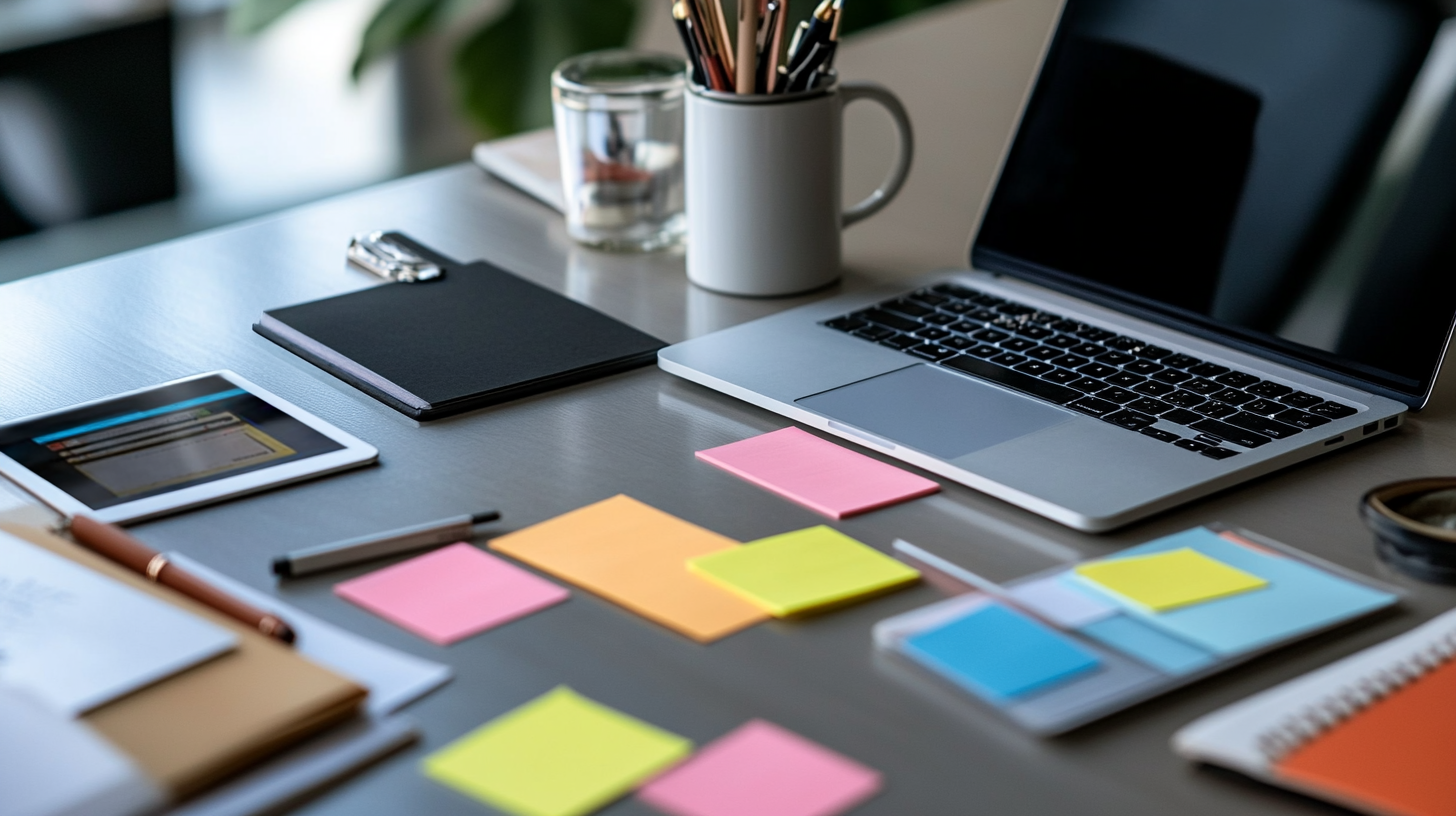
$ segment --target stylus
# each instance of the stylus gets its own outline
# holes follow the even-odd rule
[[[292,644],[296,638],[293,629],[275,615],[245,603],[171,564],[165,556],[148,547],[116,526],[77,514],[63,524],[77,543],[159,584],[164,585],[284,643]]]
[[[470,515],[465,515],[372,535],[326,544],[295,551],[275,559],[272,564],[274,574],[285,577],[296,577],[388,556],[469,539],[473,537],[475,525],[497,520],[501,514],[492,510]]]

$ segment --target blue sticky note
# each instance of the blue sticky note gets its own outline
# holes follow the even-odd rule
[[[1236,544],[1205,528],[1196,528],[1125,550],[1116,557],[1143,555],[1188,547],[1269,581],[1269,586],[1261,590],[1155,614],[1136,607],[1111,594],[1098,591],[1093,584],[1079,582],[1081,589],[1115,602],[1127,613],[1174,636],[1221,655],[1232,655],[1253,650],[1394,604],[1398,597],[1348,580],[1292,558]]]
[[[998,604],[987,604],[952,622],[906,639],[902,647],[908,655],[955,682],[984,697],[994,700],[1016,697],[1094,670],[1101,663],[1098,657],[1068,638],[1025,616]]]
[[[1079,628],[1079,632],[1131,657],[1170,674],[1179,675],[1190,673],[1213,663],[1215,658],[1210,652],[1172,636],[1150,625],[1125,615],[1114,615]]]

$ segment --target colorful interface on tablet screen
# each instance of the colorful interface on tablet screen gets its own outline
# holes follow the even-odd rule
[[[344,447],[222,377],[205,377],[0,429],[0,451],[95,510],[334,451]]]

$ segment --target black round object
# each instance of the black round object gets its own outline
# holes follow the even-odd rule
[[[1430,508],[1449,499],[1452,511],[1443,515],[1456,520],[1456,478],[1424,478],[1393,483],[1370,490],[1362,499],[1361,514],[1364,521],[1375,532],[1379,556],[1394,568],[1421,580],[1456,585],[1456,530],[1431,523]]]

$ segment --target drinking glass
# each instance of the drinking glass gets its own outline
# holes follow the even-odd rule
[[[553,112],[561,165],[569,234],[581,244],[610,250],[649,251],[678,244],[684,237],[683,101],[686,65],[682,58],[624,50],[592,52],[566,60],[553,71]]]

